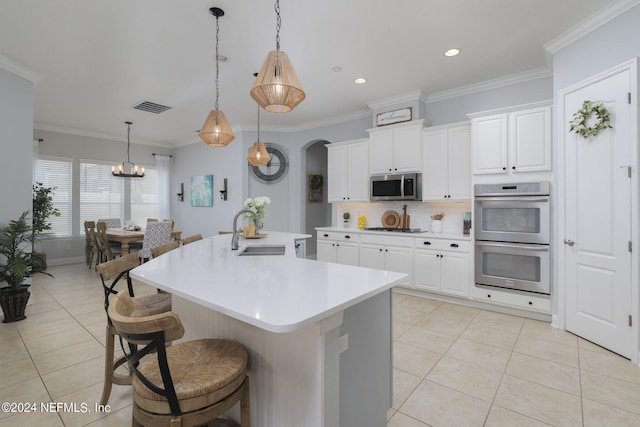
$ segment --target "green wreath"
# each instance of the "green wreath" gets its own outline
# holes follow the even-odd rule
[[[613,128],[610,124],[610,114],[603,103],[593,104],[591,101],[587,100],[582,103],[582,108],[573,115],[573,119],[569,122],[570,128],[570,132],[574,132],[586,139],[590,136],[596,136],[601,131],[608,128]],[[587,122],[595,112],[597,120],[593,126],[587,126]]]

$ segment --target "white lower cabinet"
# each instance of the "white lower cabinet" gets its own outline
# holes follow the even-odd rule
[[[317,237],[317,260],[349,265],[358,266],[359,260],[359,246],[358,242],[359,238],[359,234],[334,232],[324,232],[320,231]]]
[[[413,282],[413,263],[412,254],[413,250],[411,246],[406,244],[411,242],[409,239],[404,239],[405,246],[397,246],[380,243],[361,243],[360,248],[360,261],[359,266],[364,267],[385,270],[408,274],[407,278],[397,285],[411,287]],[[371,240],[363,235],[362,241]]]
[[[417,239],[414,252],[415,288],[434,292],[438,292],[461,297],[469,297],[470,280],[469,273],[469,249],[470,245],[468,241],[459,241],[443,239]]]

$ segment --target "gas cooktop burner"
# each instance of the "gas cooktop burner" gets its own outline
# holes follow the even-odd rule
[[[365,228],[365,230],[372,231],[382,231],[395,232],[414,233],[418,233],[423,231],[421,229],[413,228],[399,228],[377,227],[372,227],[370,228]]]

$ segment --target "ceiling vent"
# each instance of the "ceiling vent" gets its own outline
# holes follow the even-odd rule
[[[167,106],[148,101],[143,101],[133,106],[134,109],[136,109],[156,114],[159,114],[168,110],[172,108],[172,107]]]

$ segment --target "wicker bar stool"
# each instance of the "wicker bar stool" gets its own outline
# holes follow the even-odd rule
[[[200,234],[194,234],[196,235],[189,236],[182,239],[182,244],[185,245],[189,244],[196,241],[202,240],[202,235]]]
[[[241,427],[250,427],[249,379],[246,374],[248,356],[245,348],[237,342],[217,339],[202,339],[184,342],[166,348],[164,343],[181,338],[184,334],[184,328],[176,313],[170,312],[144,317],[134,317],[135,306],[131,297],[124,291],[119,293],[108,309],[109,316],[122,339],[133,345],[131,353],[127,355],[129,367],[136,373],[133,382],[133,426],[195,426],[203,424],[212,425],[238,425],[225,420],[215,420],[240,401]],[[144,348],[137,350],[137,346],[145,344]]]
[[[131,315],[141,317],[171,311],[171,293],[159,293],[135,297],[131,279],[127,272],[141,264],[137,254],[130,254],[101,264],[97,266],[101,279],[105,297],[104,304],[107,312],[110,304],[110,296],[117,294],[115,288],[122,277],[126,278],[127,290],[134,308]],[[116,372],[117,368],[126,363],[126,359],[124,356],[115,360],[114,343],[114,338],[117,333],[107,313],[107,318],[105,352],[105,363],[103,392],[100,404],[107,405],[113,384],[122,385],[130,385],[132,380],[132,373],[122,374]],[[110,285],[106,282],[113,279]]]
[[[150,249],[152,257],[154,258],[158,257],[163,254],[168,252],[179,247],[180,243],[179,241],[172,241],[172,242],[159,246]]]

